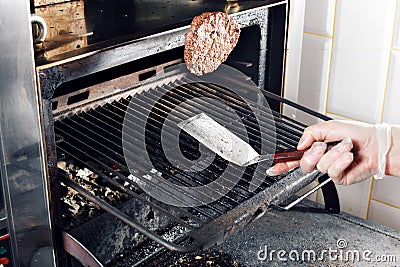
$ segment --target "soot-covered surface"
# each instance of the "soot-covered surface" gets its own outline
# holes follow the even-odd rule
[[[321,206],[307,200],[306,202],[295,209],[285,212],[273,210],[251,224],[242,231],[236,233],[227,239],[224,244],[215,247],[209,250],[190,254],[167,253],[155,260],[152,266],[396,266],[400,261],[400,232],[367,221],[347,214],[334,215],[325,213]],[[387,262],[378,262],[378,256]],[[279,253],[286,253],[278,255],[278,251],[285,251]]]

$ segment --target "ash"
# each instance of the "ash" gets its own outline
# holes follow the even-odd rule
[[[113,216],[103,211],[96,205],[66,185],[61,184],[62,191],[61,200],[64,207],[62,215],[64,229],[68,230],[77,239],[101,261],[108,264],[110,260],[114,262],[109,266],[130,266],[142,258],[146,257],[163,248],[159,245],[149,240],[142,234]],[[167,240],[172,241],[187,233],[188,229],[171,221],[168,216],[148,205],[146,201],[142,201],[131,196],[107,182],[106,176],[127,189],[139,194],[149,202],[157,202],[146,195],[142,193],[130,183],[117,177],[113,177],[111,173],[102,170],[90,163],[86,163],[87,168],[82,168],[71,161],[59,161],[58,165],[59,169],[67,173],[68,177],[90,193],[116,207],[123,213],[132,218],[147,229],[158,234]],[[98,170],[103,175],[98,175],[92,172],[88,168]],[[173,210],[168,212],[174,216],[180,216]],[[187,219],[187,223],[193,225],[197,224]]]
[[[80,186],[94,195],[104,200],[109,204],[115,206],[128,200],[130,198],[126,193],[118,191],[108,185],[96,174],[86,168],[82,168],[71,161],[59,161],[56,166],[61,170],[67,173],[69,178],[75,182]],[[62,183],[61,184],[61,192],[60,197],[62,208],[61,219],[61,223],[65,230],[70,230],[104,213],[99,206],[85,198],[76,191]]]
[[[123,267],[130,266],[135,266],[140,262],[144,260],[153,260],[157,254],[165,252],[165,249],[160,245],[150,240],[143,240],[138,246],[134,247],[127,247],[122,251],[115,256],[114,258],[107,266]],[[164,233],[160,235],[168,241],[173,242],[187,233],[188,229],[179,225],[175,225],[168,230],[164,230]]]
[[[206,251],[200,251],[186,254],[182,254],[174,252],[170,252],[163,255],[159,258],[155,260],[147,266],[152,267],[160,266],[158,267],[170,267],[174,266],[185,267],[208,267],[242,267],[243,265],[236,259],[235,259],[230,255],[218,248],[214,248]]]

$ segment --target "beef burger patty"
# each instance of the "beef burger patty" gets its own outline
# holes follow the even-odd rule
[[[240,29],[238,23],[223,12],[207,12],[195,17],[192,22],[189,31],[185,36],[185,40],[184,59],[190,72],[196,75],[201,75],[212,72],[217,69],[219,65],[225,61],[233,49],[236,45],[240,35]]]

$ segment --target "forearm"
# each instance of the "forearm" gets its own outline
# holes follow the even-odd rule
[[[391,143],[391,147],[388,152],[387,156],[386,169],[386,174],[388,175],[400,177],[400,125],[392,125],[391,128],[391,136],[392,138]]]

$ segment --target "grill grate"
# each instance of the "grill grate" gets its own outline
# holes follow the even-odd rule
[[[66,156],[95,173],[108,184],[126,193],[137,200],[171,219],[171,225],[178,225],[184,229],[183,233],[169,240],[162,235],[165,229],[150,230],[112,205],[82,188],[61,171],[60,180],[97,204],[103,209],[110,213],[151,239],[171,250],[184,251],[193,250],[193,247],[176,245],[189,237],[194,232],[241,205],[278,181],[283,177],[272,178],[265,175],[266,168],[256,168],[256,165],[247,167],[239,181],[230,192],[217,200],[205,205],[186,208],[166,205],[150,197],[140,189],[138,183],[145,182],[157,187],[151,180],[142,178],[152,173],[155,167],[156,173],[172,183],[183,186],[200,186],[214,181],[225,170],[228,163],[222,158],[210,155],[203,151],[208,162],[200,161],[193,165],[193,171],[197,168],[202,171],[186,172],[170,163],[164,154],[169,152],[164,146],[172,148],[177,146],[172,139],[164,138],[161,146],[162,135],[174,136],[172,127],[164,122],[168,119],[176,124],[180,121],[197,114],[192,110],[202,111],[222,121],[230,121],[229,128],[235,130],[244,122],[249,143],[260,152],[261,142],[260,129],[269,134],[264,141],[280,150],[295,148],[305,125],[274,111],[272,113],[274,119],[263,114],[262,106],[254,102],[244,102],[236,95],[229,90],[219,85],[195,82],[183,78],[166,84],[161,84],[134,96],[120,99],[56,121],[54,125],[56,134],[62,137],[63,141],[58,143],[57,148],[58,155]],[[142,147],[142,139],[147,143],[146,152],[150,154],[150,162],[144,158],[131,156],[134,160],[135,168],[131,176],[125,159],[123,145],[133,148]],[[180,133],[179,148],[186,157],[195,161],[199,156],[199,144],[185,133]],[[134,134],[127,145],[123,138],[123,123]],[[253,183],[251,179],[255,173],[265,178],[260,185]],[[134,112],[135,120],[124,120],[126,112]],[[264,92],[270,101],[281,101],[282,99]],[[240,167],[232,166],[229,174],[241,173]],[[274,121],[276,129],[276,143],[275,132],[264,125],[270,125]],[[226,105],[219,106],[209,99],[217,99]],[[162,191],[170,197],[175,198],[174,192]],[[249,191],[248,187],[252,184],[258,188],[254,191]],[[202,164],[213,162],[205,169],[201,169]],[[258,113],[259,122],[253,114],[254,110]],[[232,111],[237,115],[236,119],[232,117]],[[199,196],[205,193],[198,189]],[[216,189],[212,194],[220,194]],[[143,132],[143,124],[147,128]],[[187,99],[191,100],[189,105]],[[197,196],[186,196],[190,198]]]

